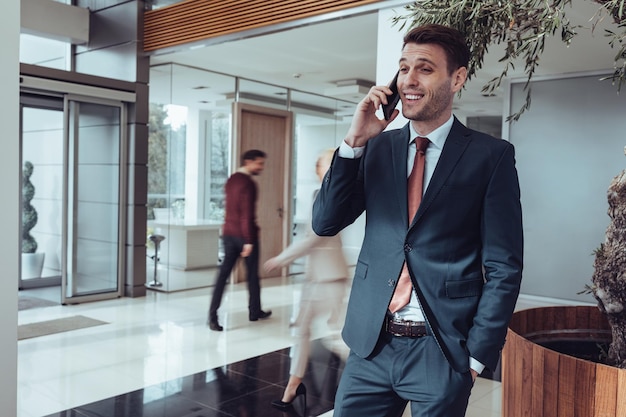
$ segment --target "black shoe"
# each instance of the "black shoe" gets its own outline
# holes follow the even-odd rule
[[[249,314],[249,321],[256,321],[260,319],[265,319],[271,316],[272,312],[273,311],[269,310],[267,312],[260,310],[258,314],[256,315]]]
[[[214,331],[223,331],[223,327],[221,326],[217,320],[217,318],[213,319],[210,319],[208,322],[209,328]]]
[[[271,402],[271,405],[276,408],[283,411],[291,409],[295,400],[302,395],[302,406],[301,415],[304,416],[306,412],[306,388],[304,384],[300,383],[297,388],[294,398],[289,402],[284,402],[281,400],[275,400]]]

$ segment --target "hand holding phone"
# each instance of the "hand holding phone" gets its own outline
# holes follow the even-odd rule
[[[397,81],[399,70],[395,75],[391,82],[390,81],[389,87],[392,91],[392,95],[387,95],[388,104],[383,104],[382,109],[385,120],[389,120],[400,99],[400,97],[397,86]]]

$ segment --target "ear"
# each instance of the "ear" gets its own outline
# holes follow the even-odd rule
[[[462,88],[464,84],[467,79],[467,68],[465,67],[460,67],[453,73],[452,78],[452,84],[451,86],[454,93],[458,92]]]

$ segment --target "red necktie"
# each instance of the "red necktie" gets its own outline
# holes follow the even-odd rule
[[[417,148],[412,171],[408,178],[407,184],[408,202],[408,217],[410,225],[414,218],[422,198],[425,160],[425,152],[430,142],[427,138],[421,137],[416,137],[415,142]],[[393,313],[401,309],[409,303],[412,289],[412,284],[406,263],[404,262],[397,285],[389,306],[389,310]]]

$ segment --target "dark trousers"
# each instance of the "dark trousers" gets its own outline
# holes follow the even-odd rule
[[[223,236],[224,259],[219,269],[209,309],[209,320],[217,318],[217,312],[220,306],[226,284],[236,263],[239,258],[245,242],[243,238],[228,236]],[[253,249],[251,253],[248,257],[244,258],[246,266],[248,291],[249,293],[249,315],[253,317],[258,316],[261,310],[260,291],[260,287],[258,271],[259,265],[259,246],[258,241],[253,243]]]
[[[416,417],[464,417],[473,383],[470,372],[459,373],[452,369],[432,336],[414,338],[391,336],[383,331],[375,351],[368,359],[361,358],[351,352],[346,362],[337,392],[335,402],[334,417],[370,416],[375,417],[397,417],[401,416],[408,402],[411,401],[411,416]]]

